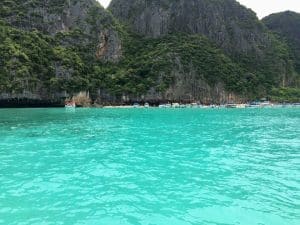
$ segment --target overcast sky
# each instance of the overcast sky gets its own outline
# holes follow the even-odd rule
[[[240,3],[246,6],[256,12],[259,18],[261,18],[275,12],[279,12],[287,10],[291,10],[293,11],[300,12],[300,0],[238,0]],[[109,6],[110,0],[97,0],[105,7]]]

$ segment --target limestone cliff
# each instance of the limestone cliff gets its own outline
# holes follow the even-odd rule
[[[207,86],[206,90],[216,90],[215,85],[222,87],[226,90],[232,89],[238,95],[250,96],[252,92],[259,96],[267,95],[268,91],[274,87],[291,85],[294,81],[294,72],[293,63],[289,60],[290,53],[286,44],[273,35],[257,17],[254,12],[240,4],[235,0],[129,0],[125,1],[121,0],[112,0],[109,9],[113,15],[129,27],[131,31],[140,35],[149,40],[154,39],[158,40],[176,35],[193,36],[204,36],[214,45],[222,50],[224,54],[232,60],[232,63],[241,68],[238,74],[228,73],[227,76],[215,75],[208,68],[206,71],[211,77],[216,76],[214,84],[210,83],[205,79],[201,81],[199,78],[202,72],[195,70],[191,72],[188,68],[197,67],[197,64],[203,64],[206,60],[199,62],[195,62],[190,66],[183,66],[182,76],[176,76],[180,83],[175,85],[180,92],[175,91],[175,96],[182,92],[184,86],[186,91],[189,91],[191,86],[181,85],[187,74],[197,73],[191,77],[189,82],[197,84],[197,91]],[[187,43],[176,43],[179,45],[187,45]],[[231,83],[224,84],[230,79]],[[190,60],[194,55],[190,53]],[[185,63],[192,64],[191,60]],[[204,49],[198,49],[198,53]],[[231,82],[237,82],[236,86]],[[199,91],[192,96],[199,94]],[[222,71],[227,71],[224,67]]]
[[[30,0],[15,0],[13,1],[2,1],[0,5],[4,10],[1,11],[1,18],[13,26],[20,29],[29,31],[36,30],[48,35],[54,36],[60,33],[69,33],[75,30],[80,31],[85,40],[80,43],[80,45],[92,45],[91,54],[96,54],[98,59],[103,59],[107,61],[117,61],[121,56],[121,42],[117,32],[114,27],[114,18],[95,0],[38,0],[34,1]],[[103,42],[101,35],[106,32],[106,48],[102,50],[100,55],[97,46],[101,46]],[[78,37],[75,40],[69,39],[63,41],[63,45],[71,45],[78,44]]]
[[[273,89],[294,86],[297,75],[293,66],[298,64],[291,48],[298,49],[273,33],[258,19],[255,13],[233,0],[113,0],[108,10],[104,9],[96,0],[0,0],[0,100],[20,104],[20,98],[25,104],[29,101],[59,104],[64,99],[82,91],[90,94],[91,98],[101,104],[116,104],[148,101],[155,103],[171,101],[184,102],[198,101],[204,103],[223,103],[231,101],[247,101],[269,96]]]
[[[220,47],[230,53],[241,53],[254,52],[260,56],[262,47],[269,46],[270,44],[266,29],[258,19],[253,11],[244,7],[234,0],[143,0],[112,0],[109,10],[121,21],[126,23],[136,32],[145,36],[155,38],[174,33],[201,34],[206,36],[215,42]]]
[[[272,31],[276,33],[278,35],[285,41],[286,41],[290,48],[293,54],[295,61],[297,71],[300,73],[300,13],[298,13],[290,11],[285,12],[272,14],[264,18],[263,18],[262,22]]]
[[[89,82],[88,76],[94,65],[109,62],[116,63],[122,58],[122,44],[117,25],[113,16],[109,13],[95,0],[9,0],[11,1],[0,1],[0,32],[0,99],[11,102],[14,104],[22,99],[26,102],[34,102],[34,104],[57,102],[68,96],[81,91],[87,90]]]

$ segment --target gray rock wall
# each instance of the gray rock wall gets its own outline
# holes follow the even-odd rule
[[[100,56],[98,53],[98,60],[111,61],[115,62],[119,60],[122,55],[121,48],[121,41],[117,31],[114,28],[114,20],[110,13],[109,13],[95,0],[59,0],[55,1],[49,0],[41,0],[33,2],[30,0],[24,0],[21,7],[24,13],[20,15],[11,14],[3,18],[12,25],[23,30],[31,30],[36,29],[46,34],[53,36],[60,32],[64,33],[72,31],[76,29],[80,30],[85,37],[80,43],[73,43],[80,40],[66,40],[61,43],[66,46],[71,46],[75,44],[88,45],[96,46],[91,50],[91,54],[97,55],[97,46],[101,45],[102,40],[100,35],[105,31],[108,41],[106,47]],[[3,6],[9,6],[9,3],[3,2]]]
[[[260,55],[260,46],[268,46],[268,36],[265,28],[256,16],[254,12],[242,6],[235,0],[152,0],[113,0],[109,8],[113,15],[125,22],[135,31],[148,37],[157,38],[172,33],[203,34],[216,43],[220,47],[230,53],[244,53],[252,51]]]

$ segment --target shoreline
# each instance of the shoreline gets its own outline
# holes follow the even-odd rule
[[[120,102],[122,103],[112,102],[113,103],[106,102],[102,104],[96,103],[91,103],[85,104],[81,102],[74,101],[76,104],[76,108],[94,108],[117,109],[145,108],[266,108],[295,107],[300,106],[300,103],[277,102],[273,102],[265,100],[255,101],[243,103],[227,102],[229,103],[210,103],[190,102],[184,102],[186,103],[168,101],[152,103],[154,102],[149,103],[145,102]],[[65,101],[61,100],[46,100],[36,99],[32,100],[28,99],[19,99],[5,100],[1,99],[0,102],[0,108],[65,108]]]
[[[297,104],[283,104],[261,105],[253,105],[241,104],[231,105],[233,104],[225,105],[197,105],[195,106],[189,105],[171,106],[173,105],[168,106],[164,105],[154,106],[148,106],[146,107],[142,105],[143,106],[125,105],[113,105],[99,106],[101,105],[94,106],[92,105],[88,107],[77,106],[75,107],[67,108],[63,105],[33,105],[35,106],[29,105],[22,105],[8,106],[10,107],[0,105],[0,109],[37,109],[41,108],[48,109],[54,108],[69,109],[81,109],[79,108],[86,109],[242,109],[261,108],[259,109],[268,108],[300,108],[300,103],[295,103]]]

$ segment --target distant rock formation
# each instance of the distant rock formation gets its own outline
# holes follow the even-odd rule
[[[145,36],[155,38],[167,35],[173,33],[200,34],[204,35],[214,42],[228,53],[240,53],[255,52],[259,57],[263,52],[262,48],[270,45],[270,41],[268,37],[267,31],[263,25],[258,19],[253,11],[244,7],[234,0],[140,0],[112,0],[109,9],[119,20],[126,23],[136,32]]]
[[[293,54],[296,67],[296,69],[300,74],[300,13],[298,13],[290,11],[285,12],[272,14],[264,18],[263,18],[262,22],[272,31],[279,35],[289,46]]]
[[[121,56],[121,42],[117,33],[113,27],[114,23],[113,18],[96,0],[60,0],[56,1],[50,0],[41,0],[33,2],[30,0],[22,0],[22,4],[20,6],[18,0],[8,2],[5,1],[0,4],[4,8],[11,9],[6,13],[2,11],[1,18],[13,26],[23,30],[31,31],[35,29],[49,35],[54,36],[59,33],[67,33],[78,29],[87,39],[79,44],[91,45],[89,44],[96,45],[101,42],[101,36],[105,31],[107,38],[107,43],[105,49],[102,49],[100,56],[98,49],[93,51],[97,52],[97,57],[106,61],[118,61]],[[74,40],[65,40],[63,44],[66,45],[78,44],[76,39]],[[16,7],[20,12],[16,15],[17,10],[11,10]],[[16,5],[11,5],[12,2]]]
[[[9,0],[0,2],[0,104],[6,102],[38,105],[39,100],[43,104],[62,103],[64,98],[72,98],[78,93],[89,93],[90,98],[100,104],[118,104],[149,101],[155,104],[168,101],[179,102],[225,103],[231,101],[241,102],[270,96],[273,89],[293,87],[297,89],[300,84],[299,23],[299,14],[288,12],[271,16],[259,21],[254,12],[241,5],[235,0],[113,0],[106,11],[96,0]],[[278,94],[282,91],[274,90]]]

